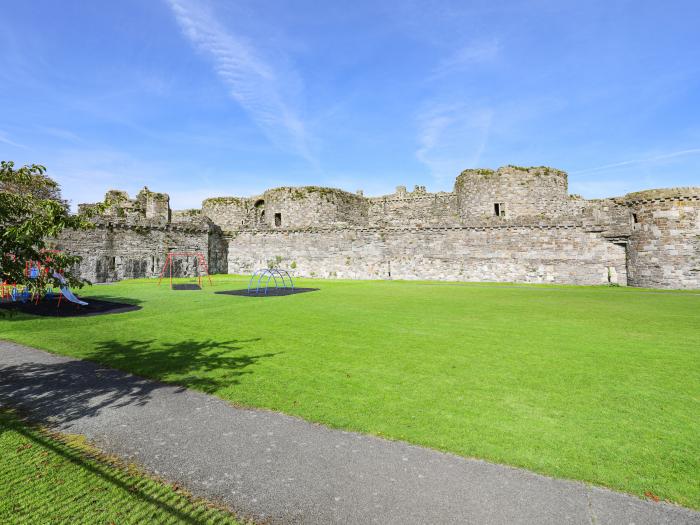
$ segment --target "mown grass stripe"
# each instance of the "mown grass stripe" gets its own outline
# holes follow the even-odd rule
[[[130,524],[147,523],[199,524],[222,523],[236,525],[237,521],[229,514],[198,500],[192,500],[181,493],[176,493],[171,486],[137,473],[124,471],[125,467],[94,453],[87,453],[85,447],[77,449],[59,439],[23,422],[11,412],[0,409],[0,523],[16,524],[27,523],[110,523]]]

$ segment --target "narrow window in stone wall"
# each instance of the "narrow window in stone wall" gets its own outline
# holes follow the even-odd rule
[[[638,219],[638,217],[636,213],[633,213],[632,215],[633,223],[636,224],[639,222]]]
[[[281,213],[275,213],[274,216],[274,222],[276,227],[281,227],[282,223],[282,220]]]
[[[505,217],[505,204],[503,203],[494,203],[494,210],[495,216],[501,217]]]

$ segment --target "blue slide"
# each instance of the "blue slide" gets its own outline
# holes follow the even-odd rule
[[[69,301],[79,305],[86,306],[89,304],[81,300],[76,297],[70,289],[67,284],[65,280],[61,275],[56,272],[53,272],[53,277],[57,279],[61,283],[60,288],[61,292],[65,298]]]

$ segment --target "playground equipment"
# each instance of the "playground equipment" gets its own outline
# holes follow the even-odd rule
[[[24,272],[25,276],[31,279],[37,279],[43,275],[48,276],[54,259],[50,254],[61,254],[60,250],[44,249],[40,252],[43,257],[41,261],[27,260],[25,263],[25,268]],[[63,271],[59,269],[59,273],[63,274]]]
[[[26,303],[32,297],[28,287],[24,285],[20,285],[3,282],[0,285],[0,300],[10,300],[14,302],[21,302]]]
[[[88,303],[77,298],[70,289],[63,275],[63,271],[59,269],[51,269],[52,258],[48,254],[41,262],[32,260],[26,261],[24,273],[26,277],[34,281],[44,276],[48,277],[50,275],[60,283],[60,292],[58,299],[57,307],[60,307],[61,303],[64,298],[68,301],[81,306],[87,306]],[[43,297],[45,300],[52,300],[55,294],[52,286],[46,286],[43,290],[36,287],[31,290],[29,285],[3,282],[0,285],[0,300],[6,300],[25,303],[30,301],[37,305]],[[42,254],[61,253],[57,250],[42,250]]]
[[[288,271],[274,268],[271,269],[263,269],[255,271],[251,276],[248,287],[248,293],[250,295],[254,279],[258,276],[256,288],[253,293],[258,294],[261,290],[261,283],[264,277],[267,277],[263,289],[266,296],[268,293],[270,279],[274,281],[276,291],[280,288],[277,278],[279,277],[282,283],[281,289],[286,289],[294,290],[294,284],[291,276]],[[290,282],[288,286],[284,276]]]
[[[209,285],[213,285],[208,271],[208,267],[204,255],[200,252],[167,252],[166,260],[160,273],[158,284],[160,286],[161,282],[164,277],[167,269],[169,272],[170,288],[173,289],[173,274],[174,258],[183,257],[187,258],[192,257],[194,258],[197,271],[198,284],[201,289],[202,283],[202,275],[199,270],[200,265],[209,281]]]
[[[59,281],[60,285],[61,296],[67,298],[65,299],[71,302],[83,306],[87,306],[88,303],[77,298],[70,289],[66,281],[63,276],[56,272],[53,272],[53,277]],[[59,305],[60,307],[61,297],[59,297]]]

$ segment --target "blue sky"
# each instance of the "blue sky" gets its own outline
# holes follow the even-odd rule
[[[279,185],[328,185],[372,195],[390,193],[396,185],[425,185],[431,191],[451,190],[455,176],[464,168],[507,165],[549,165],[568,171],[570,191],[589,197],[613,196],[645,188],[700,185],[700,4],[694,1],[410,1],[305,1],[123,0],[112,2],[35,0],[31,2],[5,2],[0,13],[0,159],[42,163],[63,186],[64,195],[74,203],[99,200],[109,187],[136,191],[143,186],[170,193],[173,208],[196,207],[205,196],[248,195]]]

